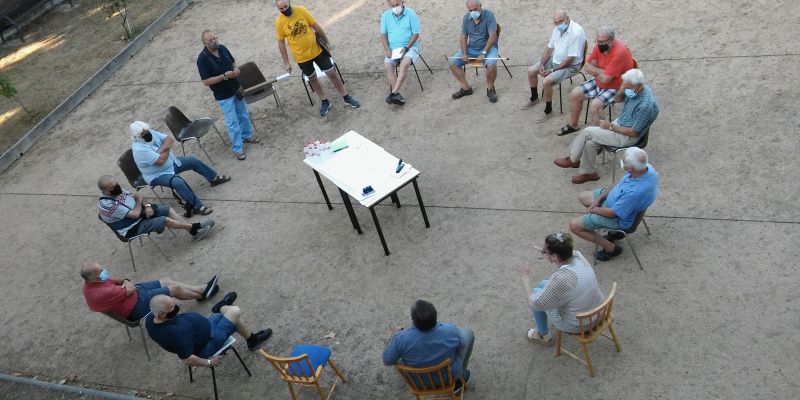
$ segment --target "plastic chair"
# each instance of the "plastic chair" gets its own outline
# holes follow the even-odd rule
[[[448,398],[452,400],[462,399],[467,388],[462,378],[461,380],[462,388],[458,396],[455,392],[456,388],[456,380],[452,379],[451,359],[447,358],[438,364],[430,367],[418,368],[411,367],[395,363],[395,367],[403,378],[412,393],[418,400],[423,397],[434,396],[438,398]]]
[[[585,39],[584,46],[582,62],[579,69],[577,73],[581,74],[584,81],[586,80],[586,75],[581,71],[585,64],[587,55],[588,42]],[[560,82],[558,82],[559,90],[559,97],[560,113],[563,114],[562,86],[563,80]],[[574,84],[572,78],[574,74],[568,77],[570,84]],[[542,98],[544,93],[542,92]]]
[[[305,74],[301,73],[301,78],[309,100],[313,107],[314,104],[309,91],[310,83],[309,79]],[[323,78],[327,78],[327,74],[321,70],[317,64],[313,63],[315,70],[315,74],[318,79]],[[333,65],[339,77],[343,84],[345,83],[339,68],[332,56],[329,56],[331,64]],[[313,91],[313,86],[310,90]]]
[[[475,68],[476,77],[478,74],[478,68],[485,68],[484,62],[479,62],[476,60],[471,60],[461,68],[466,72],[466,67]],[[498,51],[498,56],[499,60],[508,73],[510,78],[514,78],[513,77],[509,69],[499,53]],[[499,40],[501,29],[499,23],[496,27],[497,38],[495,44],[496,47],[498,42],[499,44]]]
[[[276,103],[276,107],[280,107],[280,101],[276,89],[274,85],[275,81],[268,82],[254,62],[248,62],[238,67],[240,70],[239,81],[244,93],[244,99],[247,104],[253,103],[272,95]]]
[[[125,326],[126,332],[129,338],[129,341],[132,341],[132,337],[129,328],[134,328],[138,327],[142,338],[143,344],[147,359],[149,362],[151,359],[148,348],[146,337],[144,332],[143,321],[150,313],[149,311],[142,319],[136,321],[132,321],[125,318],[116,313],[110,312],[101,312],[104,314],[114,320],[121,323]]]
[[[613,110],[615,104],[613,100],[611,100],[613,101],[606,106],[604,106],[604,108],[608,108],[608,121],[611,122],[612,118],[612,108]],[[584,124],[587,124],[588,122],[589,104],[590,106],[591,99],[587,99],[585,118]],[[633,59],[633,68],[638,68],[639,66],[638,62],[634,57]],[[584,77],[585,79],[585,74]]]
[[[146,187],[150,188],[156,198],[163,201],[155,191],[153,187],[146,183],[133,157],[132,149],[128,149],[120,157],[117,162],[118,167],[120,168],[131,186],[135,188],[137,192],[142,188]]]
[[[562,339],[562,331],[556,331],[556,357],[560,356],[562,352],[582,363],[586,366],[591,377],[595,377],[595,372],[589,354],[589,345],[595,342],[598,337],[602,336],[614,342],[617,352],[621,352],[621,347],[614,328],[612,311],[614,298],[617,286],[617,282],[613,282],[611,291],[605,301],[593,310],[586,312],[577,314],[578,324],[581,329],[581,333],[568,333],[566,334],[576,339],[581,345],[581,352],[585,355],[583,359],[561,347]],[[603,333],[606,330],[610,331],[611,337]]]
[[[259,353],[274,367],[283,381],[287,383],[289,392],[292,399],[297,399],[297,395],[303,387],[314,387],[321,400],[330,399],[339,379],[346,384],[346,380],[331,358],[332,350],[326,346],[301,344],[294,347],[288,357],[281,357],[273,356],[260,348]],[[336,376],[330,388],[326,394],[319,382],[323,370],[326,364],[330,364]],[[295,384],[299,387],[296,394],[294,388]]]
[[[171,262],[171,260],[167,254],[163,252],[153,239],[150,236],[150,232],[141,234],[135,235],[129,238],[121,235],[98,215],[98,219],[111,229],[119,240],[128,244],[129,251],[134,272],[136,272],[134,257],[132,252],[131,243],[134,240],[138,238],[142,247],[143,245],[142,237],[147,237],[161,254],[165,257],[168,262]],[[170,231],[175,237],[174,232]]]
[[[638,147],[643,149],[647,147],[648,142],[650,127],[645,129],[645,130],[642,136],[639,141],[632,145],[620,147],[608,146],[603,145],[599,150],[603,152],[603,158],[602,163],[605,164],[606,162],[605,156],[607,151],[613,154],[612,169],[612,185],[615,180],[615,177],[617,169],[616,167],[617,153],[626,149],[630,147]]]
[[[180,142],[183,154],[185,157],[185,150],[184,143],[195,139],[198,145],[213,165],[214,163],[210,156],[202,145],[200,139],[213,127],[222,141],[227,144],[220,132],[216,127],[213,119],[205,117],[195,120],[189,120],[177,107],[171,106],[167,109],[164,119],[175,139]]]
[[[416,67],[416,63],[412,60],[411,64],[413,68],[419,84],[422,91],[424,91],[424,88],[422,84]],[[433,71],[432,70],[424,59],[421,54],[418,53],[419,57],[419,58],[424,64],[431,74],[433,75]],[[395,65],[395,74],[397,77],[399,67],[399,63]]]
[[[595,266],[597,263],[597,252],[600,248],[599,243],[601,232],[616,232],[624,234],[624,238],[635,258],[641,270],[643,270],[643,267],[633,247],[631,242],[628,237],[628,235],[634,233],[637,229],[640,223],[644,224],[646,231],[646,235],[652,235],[649,227],[644,219],[647,208],[638,213],[634,222],[630,228],[624,230],[602,229],[595,230],[595,239],[594,262]]]
[[[249,377],[253,377],[249,369],[243,361],[237,350],[233,347],[232,347],[236,340],[233,336],[230,336],[219,350],[210,357],[211,358],[224,354],[229,350],[233,350],[234,353],[242,366],[245,370]],[[215,368],[214,366],[210,366],[214,391],[214,396],[215,400],[219,399],[218,398],[218,392],[216,380]],[[194,382],[192,368],[192,366],[187,366],[188,368],[190,383]]]

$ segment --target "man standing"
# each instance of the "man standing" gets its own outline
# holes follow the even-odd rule
[[[319,41],[326,43],[330,43],[327,36],[307,8],[302,6],[292,6],[288,0],[276,0],[276,7],[280,12],[275,21],[275,27],[278,46],[284,62],[284,69],[291,74],[292,67],[289,61],[287,49],[287,42],[294,58],[302,72],[308,79],[310,85],[321,101],[320,115],[324,117],[328,114],[331,104],[317,78],[314,63],[323,71],[339,93],[343,96],[344,102],[354,109],[360,107],[360,103],[348,94],[343,82],[339,78],[331,61],[331,54],[320,45]]]
[[[498,38],[497,24],[493,12],[487,9],[483,9],[479,0],[466,0],[467,11],[462,20],[462,29],[460,37],[460,49],[450,60],[450,70],[461,86],[459,90],[452,95],[453,99],[458,99],[464,96],[473,94],[472,88],[467,81],[465,72],[462,68],[471,59],[484,64],[486,68],[487,96],[492,104],[498,100],[494,85],[497,76]]]
[[[386,99],[386,103],[404,105],[406,100],[398,92],[407,78],[409,66],[419,58],[419,43],[420,29],[419,20],[414,10],[405,6],[403,0],[387,0],[388,9],[381,16],[380,38],[385,51],[384,64],[390,87],[390,93]],[[399,70],[395,76],[395,68],[399,63]]]
[[[522,107],[523,111],[532,107],[538,102],[538,76],[542,76],[543,90],[542,96],[545,102],[544,116],[537,121],[543,122],[549,119],[552,114],[552,106],[553,86],[574,75],[580,70],[583,59],[586,42],[585,32],[579,24],[571,20],[564,10],[557,10],[553,16],[554,28],[550,40],[541,57],[540,61],[528,68],[528,76],[531,92],[530,100]]]
[[[583,72],[593,77],[574,89],[570,95],[570,110],[569,123],[560,129],[559,136],[578,131],[578,120],[582,109],[583,103],[586,99],[593,99],[588,110],[591,116],[591,125],[599,125],[599,114],[602,109],[611,104],[622,82],[621,75],[634,67],[633,58],[630,51],[623,42],[615,38],[615,28],[608,26],[602,26],[596,36],[596,44],[583,67]]]
[[[201,36],[205,48],[198,56],[196,63],[203,84],[211,89],[216,100],[224,115],[227,131],[232,143],[232,149],[238,160],[245,160],[246,156],[243,143],[255,144],[261,141],[252,136],[253,131],[246,102],[237,96],[240,83],[238,77],[241,71],[236,66],[234,57],[226,47],[220,44],[215,33],[209,30],[204,30]]]
[[[135,121],[130,126],[130,133],[133,141],[132,146],[133,158],[145,181],[150,185],[169,187],[176,191],[182,201],[184,201],[187,212],[185,216],[189,218],[192,214],[209,215],[213,210],[205,206],[183,179],[177,176],[178,173],[191,169],[201,175],[214,187],[229,181],[230,177],[223,175],[219,175],[211,168],[195,157],[190,156],[175,157],[171,150],[174,139],[154,130],[150,129],[149,125],[141,121]]]

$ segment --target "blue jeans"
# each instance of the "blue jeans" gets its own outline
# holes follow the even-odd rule
[[[536,329],[540,332],[542,336],[546,335],[549,331],[548,324],[548,319],[546,311],[533,311],[533,317],[536,323]],[[550,282],[546,279],[539,282],[537,286],[532,290],[535,293],[542,291]]]
[[[151,185],[158,186],[170,187],[170,181],[172,177],[186,170],[192,170],[203,176],[207,181],[211,182],[217,175],[216,171],[206,165],[195,157],[190,156],[186,157],[177,157],[181,164],[179,167],[176,163],[174,166],[175,175],[166,174],[159,176],[151,181]],[[172,187],[178,195],[183,201],[193,205],[193,209],[200,209],[203,205],[201,201],[194,193],[182,178],[178,177],[172,180]]]
[[[232,143],[232,151],[237,154],[244,152],[243,140],[248,139],[252,137],[252,126],[249,117],[248,107],[244,100],[240,100],[235,96],[231,96],[230,98],[222,100],[216,100],[223,113],[228,134]]]

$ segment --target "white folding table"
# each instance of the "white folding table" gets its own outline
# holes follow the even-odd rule
[[[430,226],[417,181],[420,171],[408,165],[399,174],[395,173],[399,159],[386,151],[381,147],[352,130],[332,142],[333,145],[343,143],[349,146],[330,155],[307,157],[304,161],[313,171],[329,210],[333,209],[321,179],[320,174],[338,187],[340,193],[354,229],[361,235],[362,232],[351,202],[350,197],[354,198],[363,206],[369,209],[386,256],[390,253],[375,211],[374,207],[389,196],[399,209],[401,205],[396,192],[409,183],[413,185],[426,228]],[[374,188],[374,193],[364,197],[363,190],[367,186]]]

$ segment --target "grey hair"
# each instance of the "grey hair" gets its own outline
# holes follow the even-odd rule
[[[210,30],[204,30],[201,34],[201,42],[205,43],[204,42],[204,38],[207,33],[212,32],[214,31]]]
[[[98,180],[97,185],[100,190],[103,191],[107,185],[107,184],[116,179],[113,176],[109,175],[102,175]]]
[[[480,1],[481,0],[466,0],[466,4],[468,7],[470,3],[475,4],[479,6],[483,6],[482,5]]]
[[[569,17],[567,13],[563,10],[556,10],[554,14],[558,15],[562,17],[567,20],[569,19]]]
[[[604,33],[610,38],[614,38],[616,29],[614,26],[610,25],[603,25],[598,29],[598,33]]]
[[[646,153],[643,149],[636,147],[630,147],[625,150],[623,157],[623,161],[626,166],[632,167],[635,171],[640,172],[644,171],[647,167],[648,161],[648,157]]]
[[[645,77],[642,71],[634,68],[627,71],[621,76],[623,81],[630,84],[635,85],[642,85],[646,83]]]

